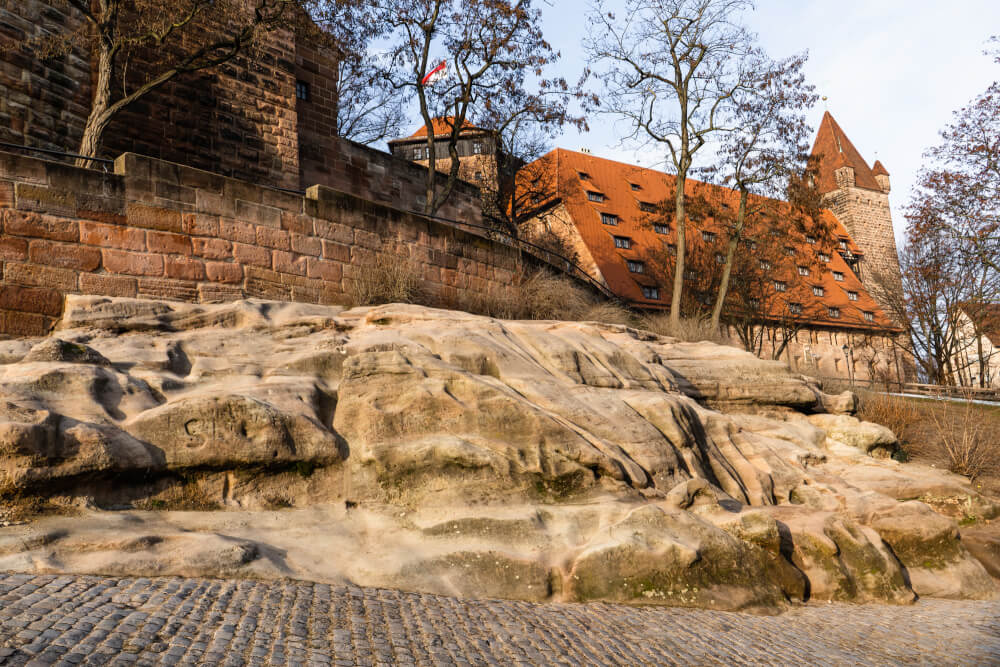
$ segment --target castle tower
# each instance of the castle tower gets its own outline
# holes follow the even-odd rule
[[[888,316],[892,317],[891,295],[901,293],[901,276],[888,198],[890,190],[889,173],[878,160],[871,169],[829,112],[825,112],[811,153],[817,162],[815,185],[824,198],[825,203],[847,230],[865,255],[859,265],[863,284],[876,299]]]

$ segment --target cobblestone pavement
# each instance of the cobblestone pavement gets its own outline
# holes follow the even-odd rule
[[[101,664],[174,665],[570,664],[943,664],[1000,665],[1000,602],[925,600],[911,607],[829,604],[810,605],[773,617],[673,608],[635,607],[604,604],[536,604],[496,600],[474,601],[388,590],[291,582],[231,581],[175,578],[138,579],[0,574],[0,665]]]

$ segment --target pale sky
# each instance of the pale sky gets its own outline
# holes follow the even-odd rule
[[[747,20],[771,55],[779,58],[808,49],[807,77],[829,101],[819,102],[810,119],[815,129],[826,106],[868,163],[880,159],[890,173],[892,190],[890,200],[898,240],[905,224],[901,213],[921,164],[923,151],[937,142],[937,132],[949,121],[950,115],[1000,77],[1000,66],[982,53],[990,36],[1000,33],[1000,0],[759,0],[757,10]],[[551,0],[543,7],[546,37],[562,54],[561,70],[574,82],[584,63],[581,39],[588,29],[586,0]],[[661,153],[649,147],[638,149],[619,146],[619,137],[626,133],[609,117],[597,116],[590,120],[590,133],[583,137],[571,129],[553,143],[559,147],[576,150],[587,146],[595,155],[663,169]]]

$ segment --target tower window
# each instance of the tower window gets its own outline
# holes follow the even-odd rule
[[[306,101],[310,101],[310,87],[308,83],[300,80],[296,82],[296,98],[300,100]]]
[[[660,299],[658,287],[641,286],[642,292],[644,298],[654,300]]]
[[[605,213],[601,212],[601,220],[603,224],[609,225],[613,225],[613,226],[618,224],[618,216],[609,213]]]
[[[632,247],[632,243],[630,237],[614,236],[614,243],[616,248],[626,249],[630,249]]]
[[[627,267],[630,272],[640,274],[644,273],[644,263],[640,261],[632,260],[627,260]]]
[[[587,196],[588,200],[592,202],[605,202],[605,196],[601,193],[593,191],[588,191]]]

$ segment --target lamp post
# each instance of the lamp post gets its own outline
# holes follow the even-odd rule
[[[849,379],[850,385],[853,390],[854,387],[854,376],[853,365],[851,362],[851,350],[847,344],[844,344],[842,348],[847,366],[849,374]]]

